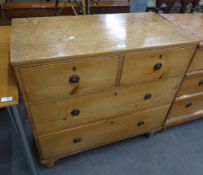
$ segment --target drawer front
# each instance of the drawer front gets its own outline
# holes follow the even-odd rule
[[[75,95],[103,89],[110,88],[115,86],[116,79],[118,66],[118,57],[109,57],[107,58],[95,59],[79,61],[71,62],[67,63],[53,64],[48,65],[25,68],[21,68],[20,71],[26,94],[29,102],[32,103],[48,99],[54,99],[71,95]]]
[[[75,153],[85,150],[103,145],[129,137],[130,137],[147,132],[160,128],[163,123],[165,115],[169,107],[168,105],[162,107],[141,112],[130,115],[120,117],[108,120],[101,121],[80,127],[68,130],[62,131],[62,132],[39,137],[39,141],[44,161],[45,160],[54,159]]]
[[[37,105],[33,105],[30,107],[36,130],[39,135],[41,135],[60,130],[62,130],[101,120],[114,117],[119,115],[132,113],[136,112],[140,110],[147,109],[163,105],[170,104],[176,92],[180,79],[178,78],[171,79],[143,84],[139,86],[127,88],[120,88],[120,89],[83,96],[70,99],[66,99],[50,103],[46,103]]]
[[[176,100],[173,105],[169,114],[168,118],[172,118],[177,116],[184,115],[186,114],[195,112],[203,109],[203,94],[201,95],[197,95],[193,96],[195,95],[189,96],[189,97],[184,99]]]
[[[151,52],[146,53],[128,54],[125,55],[123,70],[121,78],[121,85],[125,85],[134,83],[147,82],[160,79],[166,79],[171,77],[180,76],[184,74],[194,52],[194,47],[190,47],[186,48],[162,50]]]
[[[192,74],[189,75],[185,77],[185,78],[178,93],[178,96],[194,93],[203,91],[203,71],[202,73]]]
[[[203,118],[203,110],[199,111],[197,111],[193,113],[191,113],[184,115],[179,116],[168,119],[166,121],[164,125],[166,127],[168,127],[180,124],[194,120],[200,119]]]
[[[199,48],[196,52],[192,62],[189,69],[189,72],[200,70],[203,70],[203,48]]]

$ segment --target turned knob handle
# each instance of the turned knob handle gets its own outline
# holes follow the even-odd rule
[[[199,82],[199,86],[203,86],[203,80],[202,80],[200,81]]]
[[[139,127],[143,126],[144,125],[144,121],[139,121],[137,125]]]
[[[74,117],[78,116],[80,114],[80,110],[79,109],[75,109],[71,111],[71,116]]]
[[[188,103],[184,106],[187,108],[191,107],[192,105],[192,103]]]
[[[77,143],[81,142],[81,139],[82,138],[78,137],[73,139],[73,143]]]
[[[80,79],[81,78],[77,75],[72,75],[69,79],[70,84],[75,84],[79,83]]]
[[[154,65],[154,71],[159,71],[162,67],[162,63],[158,63]]]
[[[144,97],[145,100],[148,100],[152,98],[152,94],[151,93],[147,93]]]

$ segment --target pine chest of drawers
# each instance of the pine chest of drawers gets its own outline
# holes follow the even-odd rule
[[[167,113],[193,55],[199,41],[181,31],[162,17],[152,13],[141,13],[139,14],[124,14],[71,17],[53,17],[18,19],[13,20],[12,25],[11,54],[11,62],[14,67],[20,88],[23,95],[42,163],[50,165],[62,157],[107,144],[123,139],[158,130],[162,127]]]
[[[169,14],[163,16],[173,23],[187,32],[194,35],[194,37],[200,40],[200,42],[189,67],[178,92],[174,102],[168,115],[165,125],[166,127],[171,126],[193,120],[198,119],[203,117],[203,42],[203,15],[181,14]]]

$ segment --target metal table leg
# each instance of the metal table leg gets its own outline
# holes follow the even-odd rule
[[[20,119],[20,115],[17,107],[15,106],[10,106],[12,107],[7,107],[7,109],[8,111],[12,122],[16,133],[21,146],[25,155],[26,160],[31,171],[32,175],[37,175],[39,174],[35,163],[33,158],[32,155],[28,142],[25,134],[23,126]]]

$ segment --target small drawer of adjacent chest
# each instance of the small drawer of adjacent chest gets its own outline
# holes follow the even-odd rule
[[[185,95],[190,94],[192,93],[203,92],[203,71],[201,72],[192,74],[188,74],[185,78],[181,86],[181,88],[180,88],[177,96]]]
[[[181,76],[184,74],[191,59],[194,52],[194,47],[186,47],[188,48],[165,49],[161,50],[142,53],[142,52],[138,53],[126,54],[124,58],[124,62],[122,74],[121,79],[121,85],[126,85],[134,83],[140,83],[147,82],[155,80],[163,79],[167,79],[172,77]]]
[[[63,97],[66,97],[70,95],[75,95],[87,93],[104,89],[111,88],[115,86],[116,79],[118,66],[118,57],[110,57],[95,59],[84,60],[65,63],[61,63],[30,67],[26,68],[21,68],[20,72],[25,90],[26,95],[29,103],[34,103],[45,100],[50,99],[55,99]]]
[[[86,150],[91,148],[96,147],[103,145],[140,134],[157,129],[160,129],[166,115],[169,106],[164,106],[148,110],[129,115],[127,115],[108,120],[105,120],[98,122],[67,130],[39,137],[39,141],[42,151],[43,159],[47,160],[63,156],[68,155]]]
[[[183,115],[195,112],[203,109],[203,93],[199,94],[195,94],[182,96],[176,99],[176,101],[174,102],[170,112],[168,118],[172,118],[174,117]]]
[[[195,54],[192,62],[190,66],[189,71],[190,72],[201,70],[203,70],[203,46],[199,48],[198,48]]]

